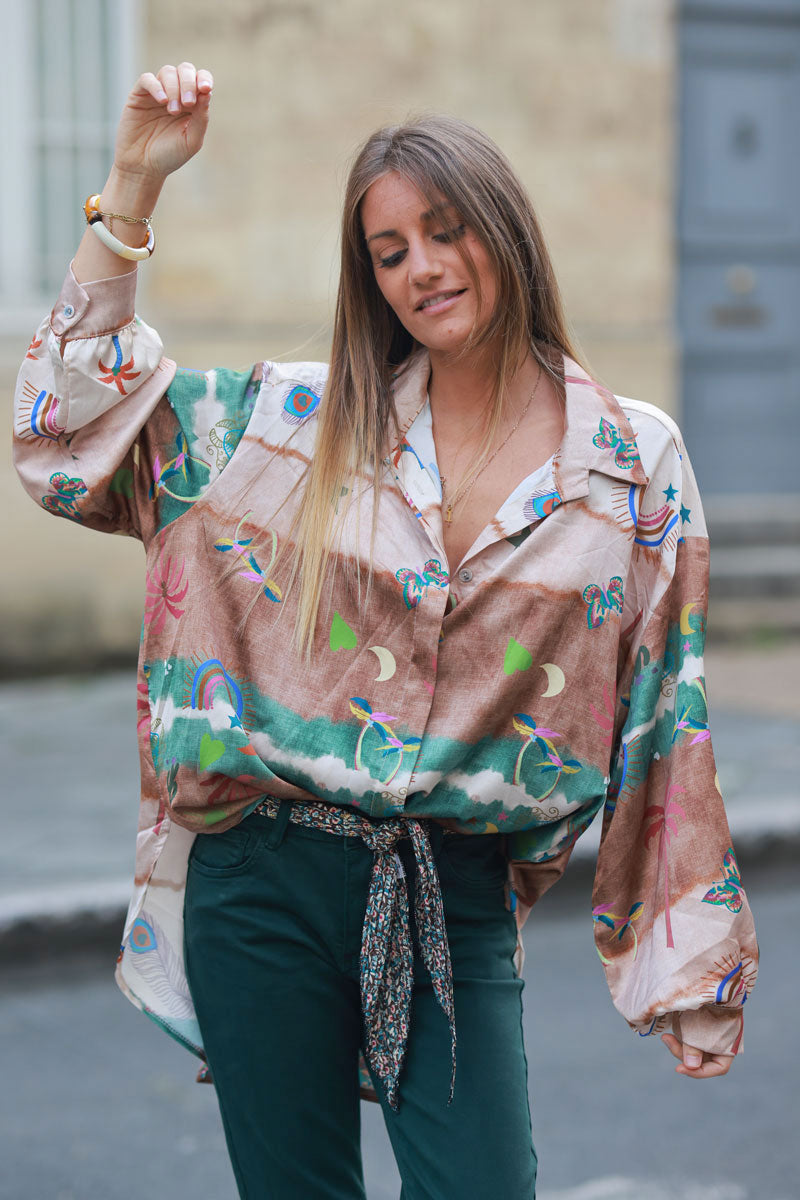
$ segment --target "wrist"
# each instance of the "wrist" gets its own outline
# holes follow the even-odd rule
[[[133,217],[151,217],[158,200],[164,181],[164,177],[129,171],[114,164],[101,193],[101,206],[103,210],[120,212]]]

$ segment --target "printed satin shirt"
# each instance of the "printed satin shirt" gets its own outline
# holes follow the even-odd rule
[[[741,1049],[742,1009],[756,975],[757,946],[724,811],[710,738],[703,671],[709,544],[697,488],[678,427],[657,407],[612,395],[565,356],[566,426],[558,451],[513,490],[460,563],[448,564],[442,537],[441,492],[427,391],[430,359],[422,348],[397,373],[393,393],[400,434],[384,461],[372,591],[363,602],[373,497],[370,478],[358,476],[317,627],[309,667],[289,648],[297,598],[275,553],[287,538],[304,470],[311,457],[326,375],[325,364],[264,362],[249,370],[177,370],[155,332],[133,314],[136,273],[79,286],[70,270],[57,304],[31,341],[17,381],[14,447],[17,468],[26,489],[47,511],[88,527],[138,536],[146,549],[146,595],[137,686],[142,795],[134,889],[117,966],[118,983],[133,1002],[201,1057],[202,1044],[183,968],[182,910],[188,853],[196,833],[227,829],[255,807],[265,795],[346,805],[369,816],[433,818],[460,832],[503,832],[509,859],[507,901],[520,929],[534,901],[562,872],[575,841],[599,812],[603,819],[592,911],[597,946],[614,1004],[642,1036],[672,1027],[686,1042],[714,1053]]]

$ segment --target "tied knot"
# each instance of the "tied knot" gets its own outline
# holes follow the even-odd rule
[[[448,1103],[452,1101],[455,1078],[456,1039],[452,973],[440,887],[425,826],[416,819],[388,819],[376,824],[363,821],[360,835],[375,855],[362,934],[360,982],[365,1029],[365,1057],[376,1075],[383,1081],[390,1107],[398,1109],[398,1081],[407,1045],[413,977],[413,955],[407,890],[401,861],[395,848],[400,839],[411,838],[416,868],[414,911],[421,956],[432,982],[435,996],[447,1016],[450,1029],[452,1070]]]

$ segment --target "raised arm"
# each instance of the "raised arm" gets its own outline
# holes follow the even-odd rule
[[[129,95],[118,125],[113,166],[100,196],[99,211],[140,218],[152,216],[166,177],[181,167],[201,149],[208,124],[213,80],[210,72],[185,62],[178,66],[166,65],[156,74],[143,73]],[[109,279],[135,270],[135,263],[110,250],[88,226],[73,262],[73,274],[79,283]],[[133,247],[141,247],[145,239],[143,224],[105,218],[103,222],[117,239]]]
[[[181,372],[163,354],[160,336],[134,314],[136,264],[109,247],[92,228],[87,228],[56,304],[34,335],[19,373],[15,398],[14,461],[26,490],[47,511],[102,530],[129,533],[145,540],[193,503],[224,466],[246,424],[258,385],[249,371]],[[150,218],[166,177],[199,151],[207,127],[212,75],[186,63],[141,76],[129,97],[120,120],[113,168],[96,207],[106,215],[102,221],[117,242],[139,248],[148,238],[140,218]],[[223,449],[209,461],[205,451],[219,442]]]

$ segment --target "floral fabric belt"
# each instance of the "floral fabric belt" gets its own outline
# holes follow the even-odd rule
[[[377,1076],[383,1081],[391,1108],[398,1109],[398,1080],[404,1059],[410,1023],[410,1005],[413,983],[413,950],[410,932],[408,898],[402,863],[395,849],[398,840],[411,838],[416,862],[415,914],[421,957],[430,975],[435,994],[448,1019],[451,1037],[452,1071],[448,1104],[452,1101],[455,1081],[456,1045],[452,971],[439,882],[431,851],[427,822],[411,818],[387,818],[375,823],[351,811],[319,802],[292,803],[289,821],[340,835],[360,837],[375,854],[363,926],[360,959],[360,982],[366,1044],[363,1048],[365,1058]],[[281,801],[268,795],[253,811],[276,818]]]

